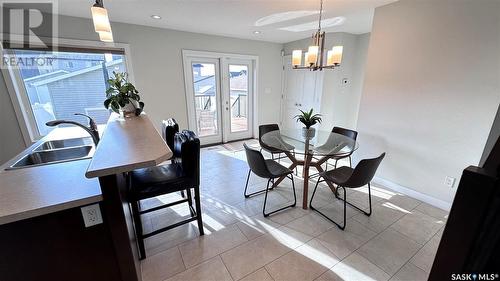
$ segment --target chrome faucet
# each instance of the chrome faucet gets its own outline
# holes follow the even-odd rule
[[[100,139],[98,129],[95,122],[94,121],[90,116],[83,114],[79,113],[75,113],[74,115],[78,115],[86,117],[89,119],[89,127],[86,126],[74,121],[64,120],[55,120],[47,122],[46,125],[51,127],[56,126],[62,124],[71,124],[80,127],[88,132],[91,136],[96,147]]]

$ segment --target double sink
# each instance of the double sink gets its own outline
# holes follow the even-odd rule
[[[77,160],[91,158],[95,150],[93,143],[92,138],[88,137],[82,138],[75,138],[60,140],[54,140],[46,141],[37,146],[33,149],[29,151],[13,164],[5,170],[23,168],[64,162]]]

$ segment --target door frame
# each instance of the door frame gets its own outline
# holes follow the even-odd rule
[[[258,88],[258,76],[259,56],[253,55],[215,52],[183,49],[182,52],[184,79],[186,102],[186,111],[188,123],[188,128],[191,130],[196,131],[196,125],[193,118],[190,118],[194,111],[192,107],[193,103],[192,97],[190,97],[190,93],[192,85],[189,84],[189,77],[192,77],[191,66],[189,63],[189,58],[192,57],[212,59],[219,59],[219,68],[223,65],[225,60],[229,58],[234,59],[251,60],[253,63],[252,70],[253,81],[252,85],[253,91],[252,103],[253,105],[251,109],[253,113],[252,120],[249,120],[249,129],[251,129],[251,136],[255,139],[258,126],[258,95],[259,97]],[[220,77],[219,85],[223,85],[225,79]],[[225,137],[223,136],[222,142],[226,142]],[[221,125],[224,126],[223,122],[221,119]],[[225,129],[221,128],[221,132]]]

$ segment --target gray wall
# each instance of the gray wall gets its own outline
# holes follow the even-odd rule
[[[278,122],[279,118],[279,109],[281,90],[281,54],[282,44],[230,38],[142,26],[119,23],[112,23],[115,42],[126,43],[130,44],[132,61],[136,85],[146,105],[145,109],[158,127],[161,120],[170,117],[175,117],[180,124],[181,128],[187,128],[188,124],[181,49],[186,49],[255,55],[259,57],[258,90],[259,96],[258,113],[258,123]],[[2,145],[0,163],[6,161],[21,150],[23,142],[18,124],[14,121],[15,117],[5,85],[0,81],[0,88],[2,107]],[[81,18],[61,16],[59,20],[59,38],[91,40],[97,41],[98,37],[90,20]]]
[[[377,156],[384,151],[388,153],[378,172],[378,176],[393,183],[447,202],[452,202],[456,189],[444,186],[445,175],[456,177],[458,181],[465,166],[478,164],[500,101],[500,1],[436,0],[403,0],[376,9],[369,47],[363,94],[361,102],[358,123],[360,148],[356,155],[357,159]]]
[[[342,63],[340,67],[333,70],[324,70],[323,88],[321,110],[323,117],[322,129],[329,130],[334,126],[338,126],[355,129],[358,117],[359,103],[361,98],[364,68],[369,39],[369,33],[360,35],[344,33],[326,33],[325,48],[328,49],[335,45],[343,45],[343,54]],[[299,40],[284,44],[285,54],[291,54],[294,49],[300,49],[305,50],[311,43],[311,38]],[[342,85],[341,80],[346,77],[349,82],[347,85]]]
[[[500,105],[498,109],[496,115],[486,144],[481,158],[480,165],[478,165],[482,167],[489,156],[491,151],[496,143],[498,139],[500,136]]]

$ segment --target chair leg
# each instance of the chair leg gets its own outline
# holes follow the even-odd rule
[[[186,191],[188,202],[190,212],[191,216],[195,216],[196,214],[195,210],[193,209],[192,200],[192,196],[191,191],[188,187],[188,189],[186,189]]]
[[[247,198],[251,197],[251,196],[265,192],[266,192],[267,188],[262,190],[258,191],[248,194],[247,193],[248,185],[251,172],[250,168],[249,170],[246,182],[244,193],[244,197]]]
[[[371,187],[369,182],[368,185],[369,197],[368,195],[369,203],[369,212],[367,212],[359,207],[349,202],[345,201],[345,203],[346,203],[352,207],[360,211],[366,215],[366,216],[370,216],[372,212],[371,195]],[[336,198],[340,200],[345,200],[346,197],[344,193],[344,199],[338,197],[338,194],[335,194]],[[344,192],[345,194],[346,190],[344,187]]]
[[[132,203],[131,201],[132,213],[135,227],[136,237],[138,245],[139,251],[139,256],[140,260],[142,260],[146,258],[145,247],[143,235],[142,223],[139,211],[139,202],[137,201],[133,201]]]
[[[290,205],[283,207],[268,213],[266,213],[266,209],[267,197],[269,188],[269,184],[273,182],[273,179],[269,179],[266,188],[264,203],[263,208],[263,213],[264,217],[268,217],[270,215],[288,208],[297,206],[296,205],[296,193],[294,183],[293,175],[286,175],[291,179],[292,183],[292,188],[294,196],[294,203]]]
[[[200,235],[204,235],[204,231],[202,219],[201,200],[199,186],[197,186],[193,189],[195,189],[195,202],[196,208],[197,222]]]
[[[319,183],[324,181],[325,180],[322,181],[321,182],[319,177],[318,180],[315,186],[312,196],[310,200],[309,205],[311,209],[317,212],[324,217],[335,224],[338,227],[342,230],[344,230],[346,225],[346,204],[345,197],[346,195],[345,188],[341,186],[339,186],[336,188],[341,187],[344,191],[344,201],[343,220],[342,224],[340,224],[336,222],[323,213],[318,210],[319,209],[314,208],[313,204],[312,203]]]
[[[335,160],[334,169],[338,168],[337,167],[338,159],[337,161],[337,159]]]
[[[298,176],[298,169],[296,165],[295,170],[295,175]],[[295,150],[294,148],[293,153],[294,158],[296,158],[296,155]]]
[[[349,167],[353,168],[352,167],[352,163],[351,156],[347,157],[349,158]]]

